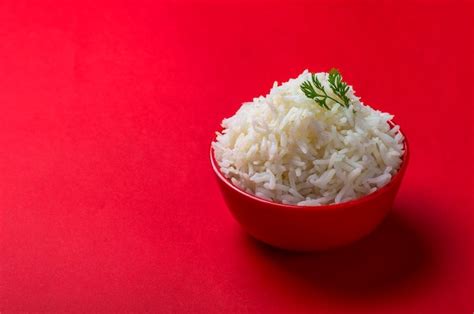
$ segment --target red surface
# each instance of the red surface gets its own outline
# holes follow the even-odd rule
[[[210,160],[223,196],[229,209],[245,231],[255,238],[276,248],[302,252],[333,249],[348,245],[366,236],[375,230],[390,212],[409,163],[409,155],[408,142],[406,139],[404,150],[405,151],[400,169],[387,185],[368,195],[354,200],[338,204],[315,206],[299,206],[276,203],[259,198],[237,187],[221,173],[220,169],[214,157],[214,150],[210,148]]]
[[[393,1],[333,1],[243,2],[195,1],[175,3],[78,1],[75,5],[60,1],[3,1],[0,5],[0,264],[0,310],[4,313],[23,311],[83,311],[238,312],[277,312],[304,311],[322,313],[356,312],[365,313],[473,313],[474,270],[473,163],[473,2]],[[316,71],[326,70],[336,65],[366,103],[395,114],[410,140],[412,156],[393,213],[373,235],[348,248],[322,254],[298,255],[272,250],[253,241],[242,232],[225,207],[208,160],[209,142],[221,119],[232,114],[242,102],[267,91],[274,80],[283,81],[307,68]]]

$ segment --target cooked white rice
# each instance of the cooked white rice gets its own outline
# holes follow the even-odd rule
[[[388,123],[394,116],[381,112],[363,104],[350,88],[348,95],[351,101],[349,108],[345,108],[334,102],[328,103],[331,110],[326,110],[304,95],[300,88],[302,82],[309,79],[311,74],[306,70],[298,77],[280,85],[276,82],[268,95],[254,98],[252,102],[244,103],[234,116],[223,120],[222,124],[223,130],[212,144],[221,172],[238,187],[261,198],[286,204],[305,205],[309,206],[345,202],[368,194],[387,184],[400,167],[403,150],[403,137],[397,125],[393,127]],[[316,73],[329,95],[334,97],[327,80],[328,73]]]

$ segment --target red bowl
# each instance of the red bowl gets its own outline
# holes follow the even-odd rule
[[[288,250],[305,251],[323,250],[349,244],[367,235],[377,227],[385,217],[391,208],[407,167],[409,156],[408,143],[405,137],[404,146],[405,151],[400,169],[388,184],[370,194],[354,200],[338,204],[315,206],[306,206],[286,205],[265,200],[248,193],[235,186],[220,172],[219,167],[214,157],[212,145],[210,151],[210,160],[220,188],[226,203],[234,217],[247,232],[255,238],[272,246]]]

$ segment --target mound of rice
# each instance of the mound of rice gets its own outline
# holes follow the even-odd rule
[[[252,102],[244,103],[234,116],[222,121],[223,132],[217,134],[216,141],[212,143],[216,160],[222,173],[240,188],[261,198],[277,202],[309,206],[345,202],[371,193],[388,183],[400,167],[403,150],[403,136],[399,131],[399,127],[388,124],[394,116],[376,110],[363,104],[354,94],[352,86],[349,91],[350,107],[345,108],[334,102],[328,102],[330,110],[323,109],[314,101],[306,97],[300,88],[302,82],[311,78],[311,74],[306,70],[298,77],[280,85],[276,81],[268,96],[255,98]],[[316,74],[330,96],[335,97],[328,85],[328,73],[321,72]]]

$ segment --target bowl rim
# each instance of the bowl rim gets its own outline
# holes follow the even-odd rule
[[[214,150],[212,144],[215,140],[216,135],[211,142],[210,147],[210,159],[212,167],[219,180],[221,181],[233,190],[245,197],[252,199],[253,201],[283,209],[310,211],[312,210],[323,211],[328,210],[332,211],[349,207],[357,206],[370,201],[378,197],[383,194],[394,186],[396,182],[400,180],[406,170],[409,159],[409,147],[407,138],[400,128],[399,131],[404,137],[403,143],[404,147],[404,153],[402,156],[402,162],[398,171],[391,179],[389,183],[378,189],[372,193],[363,196],[346,202],[322,205],[307,206],[305,205],[297,205],[278,203],[264,199],[245,191],[235,185],[221,173],[214,155]],[[392,127],[397,125],[393,121],[389,121]]]

